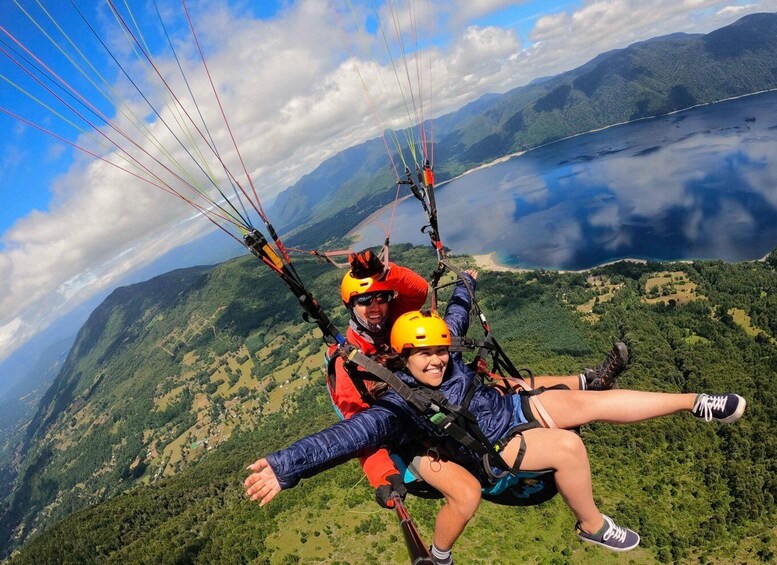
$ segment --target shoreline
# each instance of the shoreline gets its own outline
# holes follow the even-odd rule
[[[592,266],[588,268],[577,270],[568,270],[539,267],[535,268],[513,267],[500,263],[497,259],[497,252],[493,251],[485,254],[471,254],[478,269],[500,272],[510,272],[523,273],[542,270],[560,273],[585,273],[595,269],[621,262],[629,262],[641,264],[645,264],[649,260],[634,258],[626,258],[610,261]],[[682,259],[678,260],[652,260],[661,264],[674,263],[684,263],[689,264],[698,261],[716,260],[714,259]],[[757,259],[737,261],[735,263],[748,262],[765,262],[770,253],[768,253],[762,257]]]
[[[514,272],[523,273],[541,270],[552,271],[560,273],[583,273],[620,262],[630,262],[644,264],[648,262],[646,259],[628,258],[619,259],[595,265],[588,268],[577,270],[566,270],[540,267],[534,268],[512,267],[499,262],[497,259],[497,253],[496,251],[485,254],[471,255],[475,261],[477,267],[481,269],[502,272]],[[659,261],[662,262],[685,262],[689,263],[693,260],[684,260],[676,261]]]
[[[710,102],[701,103],[682,109],[655,116],[649,116],[603,126],[587,131],[574,134],[527,149],[505,155],[467,170],[456,176],[436,184],[434,188],[439,189],[449,183],[460,179],[470,174],[496,165],[527,153],[567,140],[582,136],[607,130],[611,128],[674,115],[691,110],[726,102],[773,92],[777,92],[777,88],[744,94]],[[347,232],[346,237],[353,237],[355,242],[361,240],[361,231],[378,217],[388,211],[392,207],[412,196],[412,193],[398,199],[394,203],[385,205],[372,213]],[[508,270],[513,268],[502,265],[500,270]],[[488,263],[488,254],[483,254],[484,262]]]

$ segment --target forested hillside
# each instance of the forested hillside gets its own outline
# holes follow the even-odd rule
[[[317,370],[318,360],[311,364],[295,363],[291,351],[301,352],[303,358],[321,348],[321,340],[311,335],[307,324],[302,323],[295,301],[274,275],[252,260],[243,260],[214,269],[198,268],[176,271],[144,283],[116,290],[90,317],[81,331],[57,379],[44,397],[20,447],[18,477],[11,497],[5,498],[0,519],[0,547],[7,550],[33,532],[41,530],[75,510],[110,497],[139,481],[150,484],[180,469],[226,439],[241,426],[249,427],[263,411],[279,410],[285,380],[295,380],[298,387],[304,374]],[[277,370],[276,379],[263,380]],[[336,302],[324,300],[331,307]]]
[[[117,291],[98,309],[80,334],[74,350],[30,433],[30,447],[18,485],[3,514],[3,530],[19,542],[31,536],[10,563],[110,562],[189,563],[403,562],[407,557],[394,515],[375,506],[372,492],[354,462],[338,467],[283,493],[265,509],[243,499],[241,484],[247,463],[335,420],[322,380],[320,340],[300,318],[290,294],[250,256],[209,269],[182,271]],[[636,562],[769,562],[774,560],[777,477],[777,440],[772,432],[777,418],[777,252],[768,261],[730,264],[719,261],[670,264],[623,262],[584,273],[528,272],[483,272],[479,280],[479,298],[498,338],[517,363],[540,373],[570,373],[598,362],[616,338],[627,341],[632,357],[620,386],[665,391],[737,391],[749,400],[745,417],[733,426],[707,424],[684,414],[634,426],[590,425],[581,430],[592,460],[596,496],[603,510],[642,533],[643,545],[628,556]],[[533,562],[617,562],[619,557],[575,540],[572,515],[558,497],[546,505],[521,510],[484,504],[456,549],[458,563]],[[301,273],[341,327],[345,324],[337,295],[339,272],[311,263]],[[430,248],[393,248],[393,260],[430,273],[434,263]],[[430,535],[438,502],[410,498],[408,506],[427,540]]]
[[[777,14],[751,14],[730,25],[705,35],[675,34],[638,43],[625,48],[601,54],[585,65],[540,82],[517,88],[504,94],[487,96],[455,112],[435,120],[435,174],[438,184],[484,163],[573,135],[633,120],[660,115],[694,106],[761,91],[777,88]],[[376,139],[344,151],[325,162],[280,195],[269,213],[281,225],[297,229],[293,239],[301,246],[316,246],[347,231],[377,209],[394,198],[396,179],[387,164],[383,140]]]

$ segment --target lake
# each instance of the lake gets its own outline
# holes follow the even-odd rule
[[[623,258],[670,260],[715,258],[733,261],[760,259],[777,245],[777,92],[770,92],[697,108],[667,116],[625,124],[563,140],[470,173],[436,189],[441,240],[454,253],[481,254],[496,252],[499,263],[517,267],[579,270]],[[399,203],[391,228],[392,242],[428,243],[428,238],[418,230],[425,222],[420,202],[410,198]],[[382,244],[389,219],[388,209],[370,223],[359,228],[363,246]]]

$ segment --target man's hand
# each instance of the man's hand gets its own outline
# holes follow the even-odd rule
[[[260,505],[263,506],[269,502],[281,491],[281,487],[275,474],[265,458],[261,458],[247,468],[254,472],[244,480],[245,495],[252,500],[258,500]]]
[[[349,256],[349,262],[351,266],[351,272],[353,277],[357,279],[370,278],[382,279],[386,272],[386,267],[379,258],[370,250],[368,249],[359,253],[354,253]]]
[[[376,502],[381,506],[385,508],[393,508],[394,504],[391,500],[391,496],[395,491],[403,501],[404,500],[408,492],[406,487],[399,474],[393,474],[386,478],[389,482],[389,484],[381,485],[376,488]]]

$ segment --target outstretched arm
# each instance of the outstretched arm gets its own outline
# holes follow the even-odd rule
[[[303,438],[286,448],[266,455],[266,462],[257,461],[254,465],[261,477],[254,477],[253,482],[275,479],[282,490],[295,486],[301,478],[309,477],[343,462],[365,448],[376,447],[396,437],[401,438],[406,432],[407,423],[399,419],[399,414],[404,414],[409,408],[400,406],[376,406],[356,414],[350,419],[341,421],[326,429]],[[269,465],[275,477],[270,477],[265,469]]]

